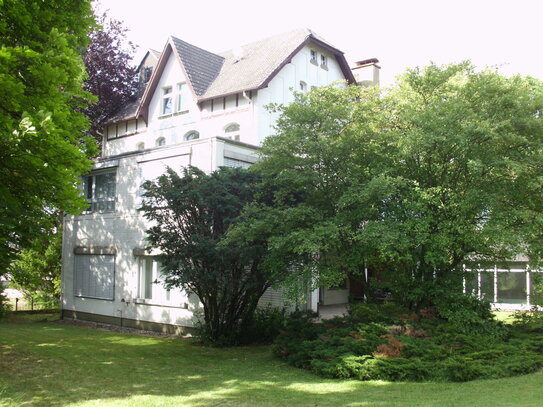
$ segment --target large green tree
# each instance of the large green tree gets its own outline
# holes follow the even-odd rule
[[[78,176],[90,168],[90,157],[97,153],[94,140],[84,136],[83,132],[88,126],[88,121],[82,112],[91,95],[81,89],[86,75],[81,56],[88,42],[87,33],[94,23],[90,0],[37,1],[33,0],[2,0],[0,4],[0,88],[2,92],[0,105],[0,273],[4,273],[16,253],[21,249],[30,245],[36,235],[51,229],[57,210],[76,212],[82,208],[84,203],[77,188]]]
[[[543,193],[543,85],[539,80],[518,76],[507,78],[492,70],[477,71],[468,63],[409,70],[391,90],[380,95],[376,89],[329,87],[298,96],[295,102],[287,107],[276,107],[283,112],[277,126],[277,134],[264,142],[260,167],[276,192],[274,205],[251,213],[256,224],[266,218],[277,234],[269,241],[274,249],[293,252],[324,284],[332,284],[345,276],[360,274],[365,266],[390,272],[389,285],[402,287],[395,294],[413,307],[429,301],[428,292],[458,274],[465,262],[501,261],[520,253],[528,254],[537,263],[542,255]]]
[[[196,294],[203,305],[205,335],[215,344],[236,344],[243,340],[244,331],[249,325],[259,300],[267,288],[279,282],[285,273],[285,267],[275,267],[277,263],[268,264],[266,260],[266,241],[256,234],[254,239],[247,237],[242,240],[229,241],[226,237],[229,229],[238,222],[243,207],[257,199],[259,176],[252,172],[240,169],[222,168],[208,175],[196,168],[190,167],[180,175],[170,169],[156,180],[144,183],[145,197],[142,209],[146,218],[154,224],[146,231],[149,244],[161,252],[156,258],[161,264],[166,286],[186,289]]]

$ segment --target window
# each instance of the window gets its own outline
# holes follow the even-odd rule
[[[139,142],[141,143],[138,143],[136,147],[137,147],[137,150],[141,151],[145,149],[145,145],[144,142]]]
[[[240,125],[236,123],[232,123],[228,125],[224,128],[225,137],[238,141],[240,140]]]
[[[299,91],[302,92],[306,92],[307,90],[307,83],[303,81],[300,81],[299,84]]]
[[[321,54],[321,62],[320,66],[323,68],[327,68],[327,58],[326,56]]]
[[[74,296],[88,297],[111,300],[114,300],[114,278],[115,266],[114,255],[76,255],[75,256],[74,283]]]
[[[163,90],[163,94],[162,105],[161,114],[164,115],[171,114],[173,106],[172,105],[172,87],[170,86],[171,87],[166,87],[161,90]]]
[[[116,171],[109,171],[90,175],[83,178],[83,183],[84,193],[89,205],[87,211],[88,212],[98,212],[115,211],[116,179]]]
[[[169,302],[171,298],[170,290],[165,288],[163,284],[164,280],[164,277],[161,271],[161,267],[159,263],[151,257],[147,256],[140,256],[138,264],[138,275],[139,281],[138,294],[138,298],[148,300],[153,300],[153,302]]]
[[[317,52],[314,50],[310,50],[310,62],[316,64],[317,64]]]
[[[164,137],[160,137],[156,140],[155,144],[157,147],[164,146],[166,143],[166,141]]]
[[[199,133],[196,131],[191,131],[187,133],[186,133],[184,137],[184,140],[187,141],[199,139]]]
[[[224,166],[226,167],[241,168],[245,168],[245,169],[249,168],[253,164],[252,163],[240,160],[227,157],[224,157]]]
[[[177,86],[177,100],[176,111],[179,112],[184,112],[189,110],[188,107],[188,103],[190,95],[189,94],[188,89],[188,85],[185,83],[179,83]]]

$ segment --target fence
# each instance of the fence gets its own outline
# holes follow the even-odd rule
[[[15,298],[10,298],[6,300],[9,305],[12,311],[28,311],[47,310],[53,308],[51,307],[45,306],[41,304],[34,303],[33,299]]]

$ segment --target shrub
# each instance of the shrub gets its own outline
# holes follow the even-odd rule
[[[350,316],[317,323],[307,314],[295,314],[287,318],[284,331],[277,337],[274,348],[275,354],[294,366],[310,370],[320,375],[338,378],[354,377],[363,380],[414,381],[432,380],[437,381],[465,381],[483,378],[497,378],[534,372],[543,366],[543,337],[515,328],[506,328],[495,322],[485,306],[461,298],[446,307],[441,304],[441,311],[437,307],[434,318],[401,320],[393,316],[398,310],[395,306],[361,305],[351,306]],[[460,328],[461,317],[454,313],[455,308],[460,313],[465,312],[470,326]],[[499,336],[493,336],[492,332],[501,332]],[[388,325],[393,320],[395,325]]]
[[[228,334],[224,334],[218,338],[213,337],[209,332],[206,324],[202,322],[202,317],[198,318],[196,329],[197,335],[203,343],[219,347],[226,346],[232,346],[252,344],[269,344],[273,342],[280,332],[287,329],[287,321],[293,319],[288,319],[288,313],[286,309],[274,307],[267,307],[265,308],[257,308],[251,318],[240,325],[238,330]]]
[[[1,286],[0,287],[0,319],[6,316],[7,312],[11,311],[11,304],[9,304],[6,297],[5,296]]]

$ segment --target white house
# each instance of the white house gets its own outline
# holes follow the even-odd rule
[[[142,90],[139,100],[121,110],[105,127],[101,158],[96,160],[91,174],[83,179],[84,192],[89,202],[88,210],[77,216],[67,216],[65,220],[62,259],[62,312],[64,317],[94,320],[134,327],[179,331],[194,325],[194,312],[199,306],[198,298],[180,290],[166,291],[161,285],[152,283],[160,278],[160,271],[151,254],[144,251],[146,223],[138,209],[140,205],[141,184],[162,174],[168,166],[178,170],[190,164],[210,173],[221,166],[247,167],[257,160],[255,152],[263,139],[271,134],[277,117],[265,108],[270,103],[289,104],[293,99],[293,90],[304,92],[312,87],[326,85],[336,81],[356,82],[342,52],[309,30],[299,29],[242,46],[220,54],[212,53],[173,37],[169,38],[162,52],[149,51],[139,67]],[[347,302],[348,287],[335,290],[321,290],[321,301],[328,303]],[[269,291],[261,301],[273,303],[281,298],[279,292]],[[307,306],[316,310],[317,294],[309,295]]]

